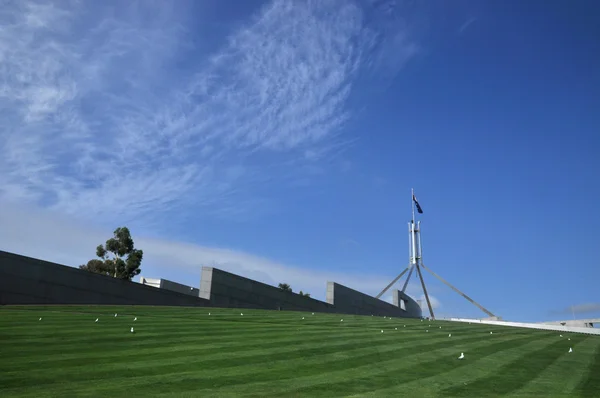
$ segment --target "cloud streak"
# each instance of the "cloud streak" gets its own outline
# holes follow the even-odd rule
[[[302,165],[317,162],[344,148],[343,127],[352,115],[348,103],[358,79],[373,61],[391,50],[402,59],[394,61],[397,69],[414,54],[416,46],[406,25],[394,30],[388,24],[382,32],[369,19],[365,7],[357,2],[278,1],[267,3],[251,19],[221,39],[223,45],[211,53],[198,52],[193,20],[188,16],[192,2],[141,1],[108,3],[19,1],[7,2],[0,13],[0,116],[4,120],[0,132],[0,199],[33,203],[65,213],[112,222],[125,217],[151,220],[175,210],[183,217],[190,208],[225,213],[247,209],[260,202],[260,185],[285,179]]]

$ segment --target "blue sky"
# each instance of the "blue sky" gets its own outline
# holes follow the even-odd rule
[[[137,245],[144,250],[143,276],[162,277],[197,286],[202,265],[212,265],[269,283],[286,282],[323,300],[328,279],[374,295],[406,266],[408,259],[407,222],[410,218],[410,189],[414,187],[425,212],[421,217],[424,261],[428,266],[496,314],[512,320],[539,321],[572,317],[571,305],[579,317],[600,317],[598,230],[600,223],[600,52],[597,2],[429,2],[357,0],[324,2],[279,0],[270,2],[168,1],[98,2],[9,2],[0,13],[0,171],[0,249],[76,266],[88,260],[117,226],[129,225]],[[481,312],[425,273],[438,316],[481,316]],[[420,287],[412,282],[408,292],[419,299]]]

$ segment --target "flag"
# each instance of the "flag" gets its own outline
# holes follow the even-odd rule
[[[414,194],[413,194],[412,198],[414,202],[417,209],[418,213],[422,214],[423,212],[423,211]]]

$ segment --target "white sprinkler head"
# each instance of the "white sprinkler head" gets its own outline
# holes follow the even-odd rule
[[[302,321],[303,320],[306,318],[302,317]]]
[[[564,336],[562,334],[558,336],[562,338]]]
[[[465,354],[461,352],[461,354],[458,358],[458,359],[462,359],[466,356],[463,355]]]
[[[425,331],[428,332],[428,330]]]
[[[134,333],[134,329],[135,328],[131,327],[131,333]]]
[[[397,327],[394,329],[397,330]]]
[[[569,341],[572,339],[568,338]]]
[[[453,335],[449,334],[448,337],[451,337]]]
[[[573,352],[572,348],[569,348],[569,353]]]
[[[381,334],[382,333],[385,331],[381,330]]]
[[[491,332],[490,330],[490,334],[493,334],[492,330]]]
[[[137,321],[137,317],[136,318],[135,316],[134,321]]]
[[[98,318],[94,321],[97,322],[99,321],[99,318]]]
[[[343,322],[343,319],[341,319],[340,322]]]
[[[241,316],[243,316],[243,313],[241,313]]]
[[[114,316],[117,317],[117,313],[116,312]]]
[[[40,321],[43,319],[40,317],[39,320]]]

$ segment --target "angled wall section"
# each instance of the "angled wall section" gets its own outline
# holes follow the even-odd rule
[[[164,289],[184,294],[191,295],[195,297],[199,297],[199,289],[189,286],[168,280],[164,279],[154,279],[150,278],[140,277],[140,283],[147,286],[152,286],[157,288]]]
[[[415,307],[419,305],[407,295],[401,297],[407,301],[409,310],[402,309],[397,306],[339,284],[334,282],[328,282],[327,289],[327,302],[333,305],[338,312],[351,314],[364,315],[372,315],[419,318],[421,315],[420,307],[417,312]]]
[[[217,307],[249,308],[262,309],[302,311],[334,312],[333,306],[321,301],[290,292],[286,292],[276,287],[211,267],[203,267],[201,279],[200,298],[210,300],[212,306]]]
[[[0,251],[0,304],[85,304],[138,305],[193,306],[208,306],[210,302],[189,295],[143,285],[139,283],[117,279],[66,266],[11,253]]]

